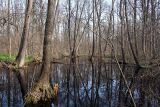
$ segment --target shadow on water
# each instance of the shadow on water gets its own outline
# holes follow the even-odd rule
[[[109,63],[103,63],[98,61],[93,63],[86,62],[84,61],[79,64],[75,63],[65,64],[53,64],[51,75],[51,84],[58,83],[59,85],[59,89],[57,106],[60,107],[132,107],[133,105],[126,86],[122,76],[117,65]],[[133,66],[129,65],[121,65],[122,70],[127,80],[129,86],[132,91],[132,94],[137,107],[156,107],[160,106],[160,84],[159,86],[160,78],[160,73],[159,68],[145,69],[138,69]],[[23,107],[23,101],[20,86],[16,76],[15,76],[14,72],[10,72],[6,69],[0,68],[0,107]],[[28,69],[26,69],[27,73],[26,72],[26,77],[28,84],[28,91],[32,87],[34,82],[38,77],[40,69],[40,65],[30,65]],[[57,103],[53,102],[52,106]]]

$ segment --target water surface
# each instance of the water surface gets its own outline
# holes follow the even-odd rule
[[[57,83],[59,84],[58,107],[132,107],[133,103],[127,89],[126,85],[118,67],[117,64],[103,63],[97,63],[99,62],[92,63],[86,62],[82,62],[79,64],[53,64],[51,70],[51,84]],[[140,70],[135,67],[131,65],[127,65],[123,66],[121,64],[121,69],[122,69],[132,93],[135,102],[138,107],[160,107],[160,68],[156,67],[147,69],[140,69]],[[1,68],[0,71],[0,107],[23,107],[23,103],[20,86],[16,76],[13,72],[9,72],[8,70]],[[31,87],[36,79],[36,76],[41,66],[39,65],[30,65],[28,69],[26,69],[26,78],[28,82],[28,90]],[[54,104],[51,105],[54,106]]]

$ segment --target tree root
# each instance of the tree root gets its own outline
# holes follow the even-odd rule
[[[40,105],[43,106],[43,105],[46,106],[46,104],[51,104],[51,102],[53,95],[53,91],[50,85],[48,84],[42,83],[39,83],[35,84],[35,85],[29,93],[28,91],[28,93],[25,97],[25,106],[30,105],[28,106],[39,107]]]

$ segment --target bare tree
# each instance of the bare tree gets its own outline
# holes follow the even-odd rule
[[[125,15],[126,27],[126,32],[128,36],[129,45],[133,56],[135,62],[137,66],[140,66],[139,62],[136,55],[134,50],[133,47],[132,42],[131,44],[131,39],[129,29],[129,25],[127,11],[127,2],[128,1],[124,0],[125,11]]]
[[[148,12],[149,6],[148,8],[149,4],[149,0],[143,0],[141,1],[142,9],[143,13],[142,11],[142,18],[143,16],[142,20],[142,24],[143,22],[142,27],[142,49],[145,56],[146,56],[146,46],[147,48],[146,43],[147,39],[146,41],[147,37],[148,34],[146,33],[147,29],[147,25],[148,21],[147,23],[148,16]]]
[[[137,0],[134,0],[134,20],[133,18],[134,22],[134,26],[133,31],[134,35],[134,39],[135,53],[137,57],[138,55],[137,42],[137,30],[136,32],[137,28],[136,30],[137,26],[136,28],[137,18]]]
[[[151,47],[150,51],[151,55],[150,55],[152,59],[153,57],[153,60],[156,56],[156,48],[155,50],[156,46],[156,38],[155,40],[156,36],[155,38],[156,34],[156,26],[157,28],[156,24],[157,26],[156,21],[156,9],[155,11],[156,7],[156,3],[155,0],[151,0],[151,37],[150,35],[151,39]]]
[[[58,15],[56,15],[55,27],[53,27],[55,31],[54,36],[52,36],[53,43],[51,47],[51,50],[57,60],[68,56],[73,59],[78,57],[89,56],[90,58],[98,56],[103,57],[112,56],[111,50],[113,50],[108,46],[109,42],[104,41],[103,38],[107,39],[112,41],[116,49],[116,53],[119,57],[119,62],[121,59],[125,63],[135,62],[151,64],[153,60],[157,59],[159,55],[159,28],[159,2],[152,0],[126,0],[127,7],[124,0],[112,0],[112,4],[105,5],[105,1],[107,4],[107,0],[67,0],[61,3],[58,9]],[[45,25],[47,5],[47,0],[16,0],[6,0],[8,1],[1,0],[1,4],[2,4],[0,13],[0,49],[1,53],[12,54],[14,55],[18,53],[16,60],[17,64],[21,68],[24,64],[24,60],[27,55],[34,57],[39,56],[41,61],[43,46],[43,40]],[[34,8],[32,10],[32,3]],[[27,7],[23,6],[26,5]]]
[[[98,21],[97,24],[98,22],[98,30],[99,42],[98,40],[99,44],[99,50],[98,51],[100,59],[102,59],[102,52],[101,39],[102,38],[101,35],[102,37],[101,31],[102,33],[101,28],[101,13],[102,15],[101,11],[102,13],[101,7],[102,9],[101,4],[102,6],[101,2],[102,4],[101,0],[97,0],[99,1],[95,2],[95,8]],[[98,3],[97,4],[97,2],[98,2]],[[98,6],[99,6],[99,7],[98,8]]]
[[[70,55],[72,54],[71,51],[72,53],[72,48],[71,44],[72,46],[71,37],[71,0],[68,0],[68,31],[69,43]]]
[[[120,3],[120,8],[119,12],[120,20],[120,36],[121,40],[120,38],[121,42],[120,45],[121,43],[121,49],[122,59],[123,63],[126,63],[125,55],[124,44],[124,28],[123,30],[124,26],[124,11],[122,10],[124,10],[122,6],[123,6],[123,1],[121,0]]]
[[[8,0],[8,20],[7,31],[8,35],[7,33],[8,37],[9,45],[8,51],[10,58],[11,56],[11,48],[12,50],[11,43],[11,39],[10,35],[11,37],[10,32],[10,0]]]
[[[19,67],[22,67],[24,65],[25,59],[25,54],[27,46],[27,40],[29,32],[29,25],[31,16],[31,12],[33,3],[33,0],[28,0],[26,11],[25,18],[24,26],[22,35],[21,40],[21,41],[18,54],[16,58],[16,62],[17,62]]]
[[[93,31],[95,30],[95,0],[92,0],[92,4],[93,14],[93,22],[92,20],[93,24]],[[92,45],[92,49],[91,60],[93,58],[95,51],[95,32],[92,32],[93,34],[92,33],[93,39],[92,37],[93,40]]]
[[[43,62],[41,70],[41,74],[39,79],[38,81],[31,91],[31,92],[28,93],[26,99],[26,104],[30,104],[31,103],[36,102],[36,106],[41,99],[43,102],[43,106],[45,103],[46,99],[50,101],[52,97],[52,89],[51,89],[49,80],[51,60],[52,55],[51,54],[51,40],[53,33],[53,27],[55,23],[54,23],[56,8],[58,1],[59,0],[48,0],[48,6],[47,17],[45,27],[46,25],[45,29],[45,33],[43,47],[43,57],[42,62]],[[40,94],[40,96],[36,97],[37,94]],[[33,98],[31,102],[30,99],[30,98]]]

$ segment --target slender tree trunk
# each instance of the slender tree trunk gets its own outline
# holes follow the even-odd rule
[[[142,3],[142,10],[143,14],[142,19],[143,17],[142,26],[142,47],[143,53],[146,59],[146,56],[148,56],[147,49],[148,48],[147,45],[147,41],[148,37],[147,39],[148,34],[146,33],[148,29],[147,23],[148,25],[148,19],[147,21],[148,17],[149,1],[151,0],[143,0],[141,1]]]
[[[121,26],[120,24],[121,28],[119,29],[121,29],[120,33],[121,43],[121,49],[122,59],[123,63],[126,63],[125,57],[124,44],[124,30],[123,32],[124,28],[123,30],[124,26],[124,17],[123,19],[124,13],[122,7],[122,0],[120,2],[120,13],[119,11],[120,15]]]
[[[9,45],[8,51],[10,58],[11,56],[11,50],[12,46],[11,48],[11,42],[10,29],[10,0],[8,0],[8,20],[7,31],[8,35],[7,33],[8,37]]]
[[[135,62],[137,66],[140,66],[139,62],[133,48],[133,46],[131,42],[131,39],[129,29],[128,17],[127,12],[127,1],[125,0],[124,2],[125,8],[125,12],[126,26],[126,30],[128,37],[129,44],[133,57]]]
[[[25,19],[23,30],[22,37],[21,36],[21,41],[18,54],[16,58],[16,62],[17,62],[19,67],[22,67],[24,65],[25,59],[25,52],[27,48],[27,40],[29,33],[29,27],[31,15],[32,6],[33,4],[33,0],[28,0],[27,6],[26,10]]]
[[[115,0],[112,0],[112,8],[110,12],[108,26],[108,28],[106,34],[107,32],[108,36],[107,38],[110,36],[110,34],[109,36],[112,26],[112,19],[114,10],[114,6]],[[107,42],[105,43],[104,52],[105,52],[107,48],[108,43]],[[104,53],[104,55],[105,55],[105,54]]]
[[[133,31],[134,29],[133,33],[134,31],[134,39],[135,53],[138,58],[138,54],[137,41],[137,36],[136,27],[137,19],[136,21],[137,13],[136,9],[137,7],[137,0],[134,0],[134,26]]]
[[[156,6],[155,7],[155,3],[156,5],[155,0],[151,0],[151,47],[150,52],[151,50],[150,54],[151,52],[151,58],[155,58],[155,52],[156,54],[155,49],[156,47],[155,46],[156,42],[155,37],[156,29],[155,31],[156,27],[156,23],[155,20],[156,22],[156,17],[155,12],[156,14],[155,10]]]
[[[72,55],[72,47],[71,44],[72,46],[71,37],[71,20],[70,22],[71,18],[71,0],[68,0],[68,10],[69,8],[68,13],[68,31],[69,43],[70,55]]]
[[[93,41],[92,45],[92,49],[91,60],[93,58],[95,49],[95,32],[94,34],[95,27],[95,0],[92,0],[92,4],[93,12],[93,35],[92,33],[93,37],[93,39],[92,37]]]
[[[72,61],[75,61],[76,59],[76,48],[75,50],[76,46],[77,34],[78,36],[77,31],[78,33],[77,22],[78,15],[79,5],[79,1],[77,1],[76,8],[76,15],[75,20],[74,24],[75,22],[74,29],[74,33],[73,37],[74,35],[73,40],[73,47],[71,55],[72,59]]]
[[[142,7],[143,15],[142,28],[142,48],[144,56],[145,54],[145,37],[146,39],[145,34],[146,20],[146,6],[145,8],[146,5],[145,0],[142,0]]]
[[[98,50],[99,58],[102,59],[102,52],[101,39],[102,34],[101,33],[101,22],[100,24],[101,18],[101,0],[97,1],[100,3],[98,4],[99,3],[95,3],[95,9],[97,14],[98,24],[98,30],[99,42],[98,40],[99,45]],[[99,4],[99,8],[98,10],[98,6]]]

